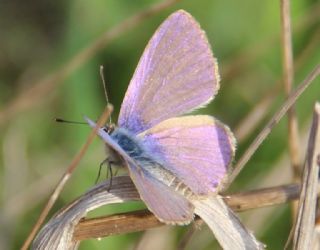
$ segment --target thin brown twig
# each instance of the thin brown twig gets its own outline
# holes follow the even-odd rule
[[[280,0],[281,31],[282,56],[283,78],[283,83],[286,96],[287,98],[292,90],[292,86],[294,81],[294,72],[293,59],[292,44],[291,29],[290,6],[290,0]],[[288,141],[289,153],[291,164],[293,182],[298,182],[299,180],[301,169],[300,150],[299,146],[300,144],[299,140],[298,123],[294,105],[288,110],[287,114],[288,118]],[[292,215],[294,219],[296,216],[298,204],[297,202],[293,202],[291,208],[292,206]]]
[[[79,222],[75,229],[74,236],[74,240],[79,241],[91,238],[97,238],[120,234],[140,231],[160,226],[165,224],[156,219],[156,218],[152,213],[147,210],[143,210],[141,211],[136,211],[123,214],[119,214],[90,219],[84,219]],[[239,193],[224,197],[225,202],[235,211],[243,211],[251,209],[258,208],[285,203],[299,197],[300,187],[298,184],[290,184],[292,185],[287,185]]]
[[[266,125],[251,144],[236,164],[234,169],[229,178],[225,189],[231,184],[241,171],[245,165],[247,163],[258,148],[270,133],[275,125],[276,125],[285,114],[290,107],[295,103],[300,96],[313,81],[320,73],[320,64],[318,64],[305,79],[290,95]]]
[[[6,105],[0,112],[0,124],[1,124],[23,110],[25,110],[37,104],[40,100],[44,100],[46,95],[56,88],[57,84],[61,84],[64,79],[83,64],[85,62],[89,60],[96,54],[103,49],[113,40],[117,37],[141,23],[150,17],[173,5],[180,0],[166,0],[150,6],[134,15],[126,19],[103,34],[87,47],[82,50],[57,70],[57,71],[46,77],[37,81],[30,87],[21,92],[17,97]]]
[[[294,79],[294,70],[293,61],[292,44],[291,31],[290,8],[290,0],[280,0],[281,18],[281,25],[282,33],[281,31],[282,43],[283,81],[285,91],[287,98],[291,92]],[[288,140],[290,157],[293,174],[293,179],[295,182],[299,180],[301,169],[300,151],[299,147],[300,143],[299,142],[298,123],[295,111],[294,104],[288,111]]]
[[[86,142],[82,147],[79,152],[75,157],[58,183],[51,195],[47,203],[43,209],[37,221],[34,225],[30,233],[24,243],[21,249],[24,250],[28,249],[29,246],[46,217],[50,211],[57,199],[59,195],[75,169],[82,158],[96,135],[98,129],[105,124],[107,120],[113,111],[113,107],[109,104],[106,108],[103,113],[99,119],[95,128],[91,132]]]
[[[314,108],[313,119],[309,137],[309,140],[307,154],[304,166],[302,184],[299,202],[299,209],[297,215],[294,231],[293,249],[311,249],[313,244],[314,236],[316,213],[317,193],[319,169],[319,160],[318,158],[320,154],[320,103],[316,103]]]

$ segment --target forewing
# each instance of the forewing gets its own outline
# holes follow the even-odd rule
[[[175,176],[191,189],[196,195],[205,195],[217,191],[224,178],[227,174],[233,158],[235,149],[235,140],[229,128],[224,125],[210,116],[198,115],[196,116],[188,116],[169,119],[146,131],[139,135],[150,152],[162,162],[163,167],[167,169]]]
[[[219,87],[219,79],[217,63],[213,57],[208,41],[205,34],[192,16],[184,11],[181,10],[174,13],[165,20],[155,33],[149,42],[140,60],[133,77],[130,83],[121,107],[118,124],[134,133],[138,133],[143,131],[166,119],[188,112],[209,102],[216,93]]]

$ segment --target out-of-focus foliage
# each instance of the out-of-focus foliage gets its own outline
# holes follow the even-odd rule
[[[207,34],[214,53],[218,60],[222,79],[220,92],[212,103],[200,112],[213,115],[228,124],[234,131],[249,112],[271,93],[272,99],[265,117],[247,137],[238,143],[237,158],[241,155],[267,120],[284,100],[283,87],[278,87],[282,76],[280,34],[280,1],[236,1],[185,0],[157,14],[115,39],[99,53],[78,68],[53,90],[29,101],[35,104],[21,112],[10,111],[10,119],[0,119],[1,151],[0,155],[1,201],[0,225],[1,229],[0,249],[16,249],[20,246],[35,222],[48,195],[88,135],[90,129],[86,126],[57,124],[53,121],[53,117],[62,117],[67,119],[81,121],[84,114],[94,119],[100,115],[105,105],[105,100],[98,67],[104,65],[109,98],[116,108],[112,120],[116,120],[122,99],[134,70],[147,42],[159,24],[172,12],[181,8],[191,13],[199,22]],[[15,99],[39,80],[45,78],[64,67],[68,61],[82,49],[89,46],[102,34],[126,18],[151,5],[157,1],[119,1],[115,0],[75,1],[13,1],[0,1],[0,112],[8,108]],[[231,190],[238,191],[290,182],[290,176],[287,143],[287,124],[285,119],[275,129],[268,140],[261,147],[236,181]],[[319,34],[320,3],[316,1],[297,0],[291,2],[294,56],[296,69],[295,84],[299,83],[320,59]],[[270,249],[283,249],[291,226],[290,210],[287,205],[247,212],[242,217],[244,221]],[[54,208],[54,212],[95,184],[99,164],[105,157],[102,143],[97,139],[92,145]],[[301,141],[301,153],[304,157],[306,136],[314,102],[320,99],[319,79],[297,102],[297,111]],[[83,242],[80,249],[132,249],[143,233],[137,233]],[[186,228],[176,227],[158,232],[160,241],[165,242],[165,249],[175,249]],[[211,234],[206,230],[201,230],[194,235],[187,249],[212,249],[215,243]],[[94,216],[139,208],[140,204],[130,204],[99,209]]]

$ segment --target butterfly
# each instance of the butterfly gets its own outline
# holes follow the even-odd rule
[[[122,103],[118,120],[118,126],[113,129],[107,127],[98,129],[98,134],[105,142],[109,150],[109,160],[113,162],[120,161],[128,170],[129,174],[141,197],[150,211],[161,221],[170,224],[189,224],[194,218],[194,207],[189,198],[200,199],[217,193],[221,188],[230,168],[235,150],[235,138],[228,127],[211,116],[203,115],[189,115],[181,116],[210,102],[216,94],[219,88],[219,80],[218,67],[205,34],[192,16],[185,11],[179,10],[170,15],[160,26],[152,37],[144,51],[132,78]],[[86,117],[89,124],[94,127],[95,123]]]

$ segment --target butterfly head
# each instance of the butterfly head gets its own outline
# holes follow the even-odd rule
[[[115,129],[116,127],[114,123],[110,123],[106,124],[103,128],[103,130],[109,134],[109,135],[112,134],[112,133]]]

